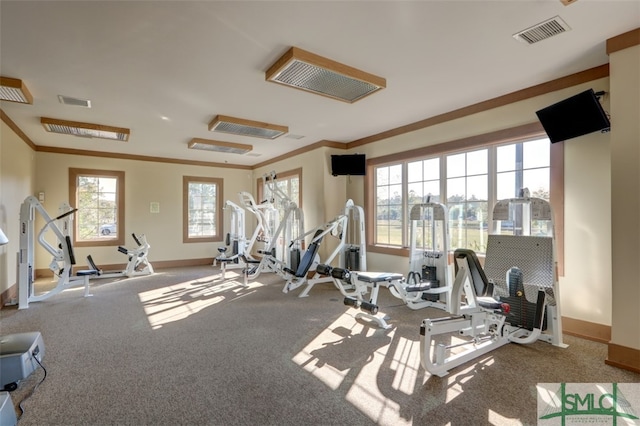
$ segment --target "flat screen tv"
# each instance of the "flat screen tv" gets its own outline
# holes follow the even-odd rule
[[[597,131],[605,131],[610,129],[610,122],[599,101],[592,88],[576,95],[537,111],[536,113],[551,142],[555,143],[570,139]]]
[[[331,172],[333,176],[346,175],[366,175],[366,161],[365,154],[353,154],[349,155],[331,155]]]

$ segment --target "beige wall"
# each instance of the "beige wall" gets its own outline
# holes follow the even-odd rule
[[[19,222],[20,206],[26,197],[34,193],[35,167],[35,152],[7,126],[4,121],[0,121],[0,226],[9,240],[8,244],[0,247],[0,294],[16,283],[16,256],[19,249]]]
[[[594,133],[565,143],[565,277],[559,281],[563,287],[562,310],[564,316],[605,325],[611,325],[611,268],[610,243],[611,228],[610,171],[609,162],[610,152],[609,135]]]
[[[609,134],[594,133],[590,135],[564,142],[565,146],[565,228],[565,275],[559,280],[563,316],[606,325],[611,325],[611,264],[608,253],[611,235],[609,216],[610,208],[609,169]],[[604,78],[512,104],[358,147],[352,150],[364,153],[371,158],[509,128],[537,121],[535,111],[587,89],[609,91],[609,78]],[[406,274],[409,260],[403,257],[368,252],[368,270],[398,272]],[[359,188],[349,187],[349,194],[353,199],[363,200],[363,181]]]
[[[151,262],[160,261],[213,258],[217,253],[216,248],[224,243],[182,243],[183,222],[182,203],[182,176],[216,177],[223,178],[223,200],[230,198],[236,201],[238,191],[251,191],[254,185],[251,170],[246,170],[185,165],[60,154],[38,152],[36,156],[37,172],[35,187],[37,192],[42,191],[46,193],[45,209],[51,214],[56,213],[60,203],[69,201],[68,184],[68,168],[79,168],[125,171],[125,247],[136,248],[130,233],[145,234],[150,245],[149,258]],[[126,257],[118,252],[116,247],[74,247],[79,266],[89,253],[99,266],[126,263]],[[44,250],[40,249],[36,251],[36,269],[46,269],[50,260]],[[160,206],[160,213],[150,213],[150,202],[158,202]],[[224,232],[228,231],[228,224],[225,224]]]
[[[610,54],[611,100],[612,130],[611,135],[612,250],[611,255],[613,266],[612,276],[613,286],[613,314],[612,343],[631,348],[640,349],[640,276],[638,272],[640,261],[640,68],[640,46],[635,46]],[[635,367],[640,369],[640,363],[636,357]]]

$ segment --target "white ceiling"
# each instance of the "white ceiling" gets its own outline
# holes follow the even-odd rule
[[[640,1],[580,0],[566,7],[559,0],[443,1],[75,1],[0,1],[0,75],[22,79],[34,97],[33,106],[2,101],[0,107],[36,145],[117,153],[245,165],[254,165],[322,140],[346,143],[417,121],[607,63],[605,40],[640,26]],[[387,79],[387,88],[356,103],[350,104],[264,81],[266,70],[292,45]],[[273,141],[208,132],[208,123],[218,114],[288,126],[291,134],[305,136],[298,140],[283,136]],[[130,128],[129,143],[46,133],[39,121],[42,116]],[[532,45],[514,40],[513,34],[558,15],[571,27],[570,31]],[[252,153],[240,155],[188,150],[187,143],[196,137],[254,145]],[[57,95],[91,100],[91,109],[60,104]]]

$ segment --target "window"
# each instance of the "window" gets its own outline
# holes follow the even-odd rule
[[[124,172],[118,171],[94,170],[69,168],[69,200],[78,210],[74,216],[74,244],[80,247],[85,246],[118,245],[124,244]]]
[[[489,167],[488,163],[490,148],[470,151],[445,156],[446,166],[445,192],[447,195],[446,204],[449,213],[450,251],[459,248],[468,248],[482,254],[486,248],[488,212],[489,207]]]
[[[375,252],[406,256],[410,242],[410,225],[407,215],[413,205],[429,201],[441,202],[447,206],[449,213],[450,250],[464,247],[484,254],[488,235],[492,230],[491,208],[497,200],[518,197],[522,188],[528,188],[531,195],[551,201],[552,191],[556,194],[557,200],[562,200],[562,144],[552,144],[536,124],[500,132],[372,159],[368,161],[368,177],[365,181],[366,204],[369,212],[367,234],[370,251]],[[563,206],[552,202],[556,218],[556,237],[561,236],[561,222]],[[559,258],[562,241],[557,241]]]
[[[223,180],[218,178],[183,176],[183,242],[207,242],[222,241],[223,237],[222,226],[223,226],[222,211],[222,205],[223,199],[222,186]]]
[[[404,240],[402,215],[403,213],[402,205],[403,201],[402,190],[402,165],[396,165],[376,168],[376,197],[377,201],[376,210],[376,243],[387,245],[402,245]]]

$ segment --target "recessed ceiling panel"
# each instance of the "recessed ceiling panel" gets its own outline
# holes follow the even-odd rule
[[[355,102],[386,87],[385,79],[323,57],[314,54],[295,47],[292,47],[270,67],[265,76],[266,80],[329,97],[349,103]]]
[[[45,129],[50,132],[89,138],[98,138],[122,141],[128,141],[130,131],[129,129],[103,125],[91,123],[87,123],[41,117],[41,123]]]
[[[248,136],[269,139],[274,139],[288,132],[288,127],[239,118],[217,115],[209,124],[209,131],[227,133],[242,136]]]

